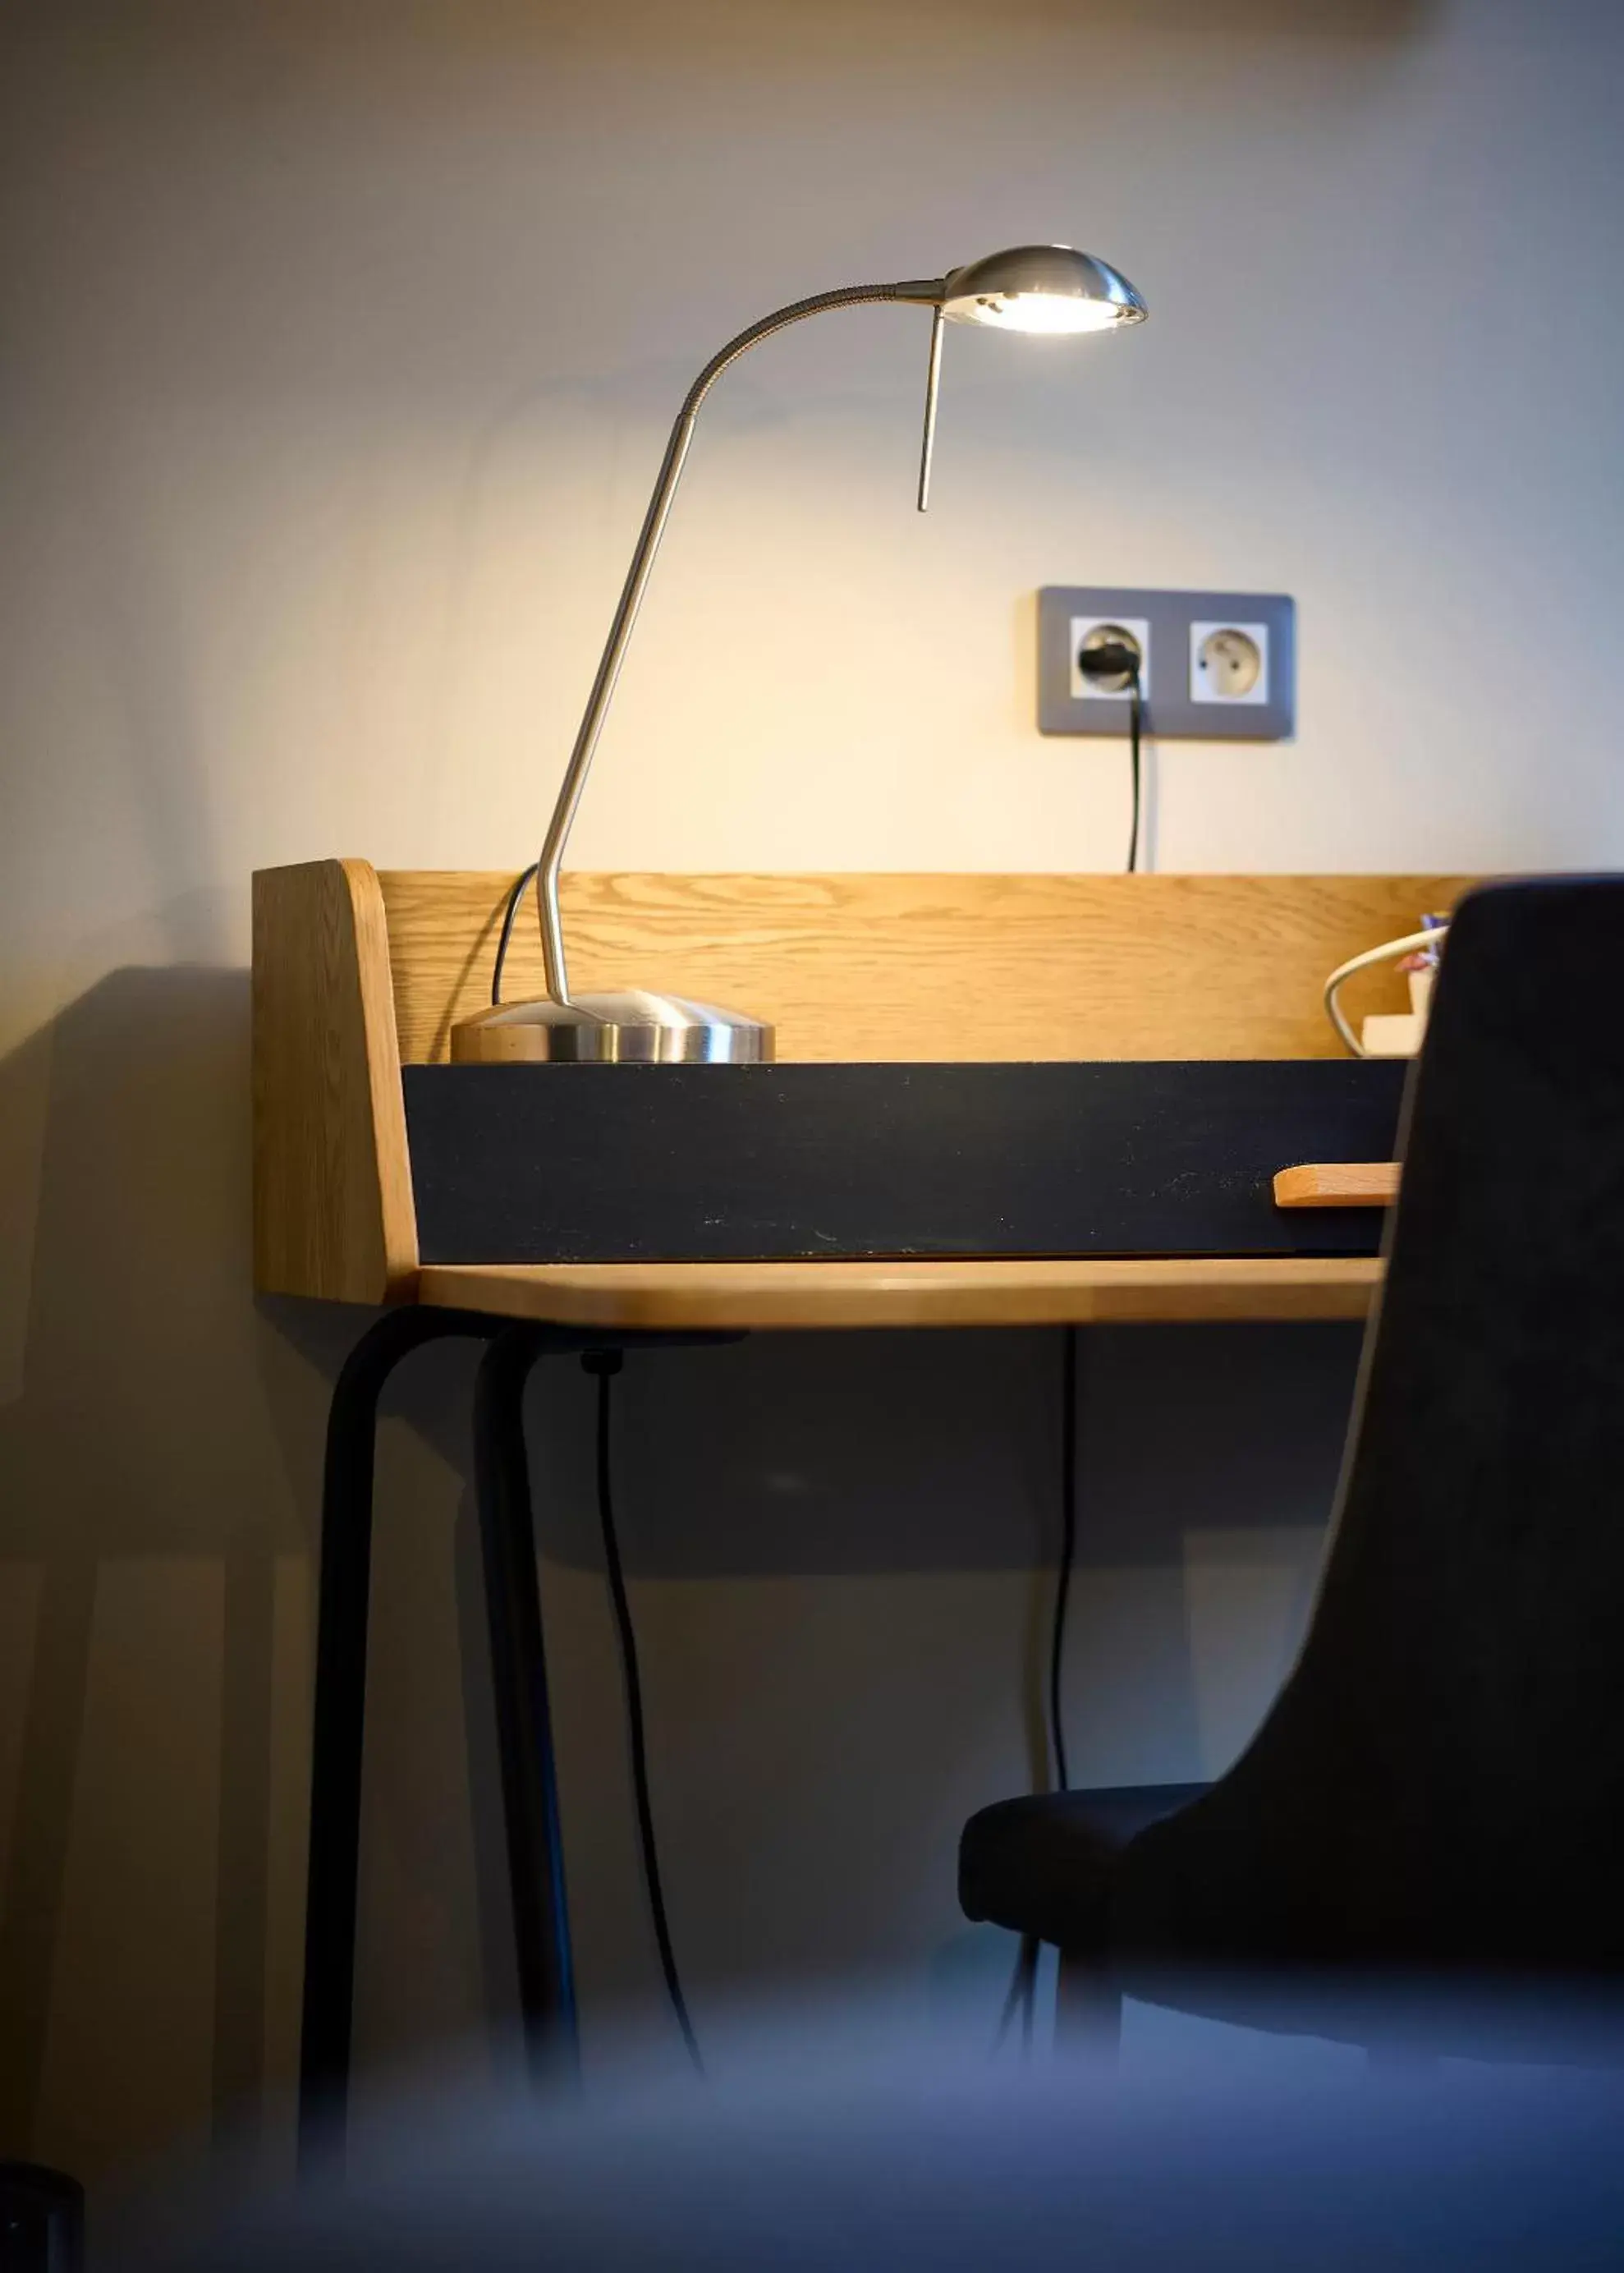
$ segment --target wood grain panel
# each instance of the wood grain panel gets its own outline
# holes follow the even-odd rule
[[[1401,1167],[1396,1162],[1303,1164],[1280,1170],[1272,1180],[1276,1207],[1284,1210],[1324,1207],[1384,1207],[1397,1198]]]
[[[1324,975],[1353,953],[1416,928],[1422,912],[1449,908],[1471,879],[1431,876],[748,874],[573,874],[564,878],[563,903],[573,982],[581,989],[643,983],[772,1019],[784,1061],[1284,1058],[1341,1054],[1319,1000]],[[385,872],[379,879],[388,918],[401,1057],[407,1064],[445,1061],[452,1024],[486,1003],[499,917],[511,877],[454,872]],[[509,956],[507,994],[543,991],[534,910],[527,897]],[[1351,981],[1344,998],[1350,1016],[1405,1006],[1403,978],[1381,970]]]
[[[419,1273],[419,1299],[428,1303],[559,1324],[625,1330],[749,1331],[1044,1325],[1062,1324],[1360,1319],[1367,1314],[1382,1272],[1377,1259],[1271,1257],[941,1262],[871,1264],[849,1262],[557,1265],[429,1265]]]
[[[260,1290],[369,1303],[402,1298],[413,1293],[417,1249],[384,905],[374,871],[363,860],[330,860],[258,873],[253,879],[254,1280]]]

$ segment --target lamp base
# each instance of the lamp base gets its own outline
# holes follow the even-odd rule
[[[451,1030],[450,1057],[454,1063],[572,1062],[758,1063],[774,1061],[775,1032],[771,1025],[739,1013],[640,988],[579,996],[568,1004],[547,998],[500,1004],[460,1022]]]

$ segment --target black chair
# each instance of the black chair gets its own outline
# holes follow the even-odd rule
[[[1315,1610],[1296,1667],[1245,1754],[1211,1787],[1149,1788],[1011,1799],[980,1812],[962,1834],[960,1889],[965,1912],[1059,1947],[1061,2013],[1111,2028],[1120,1992],[1270,2022],[1221,1982],[1604,1978],[1624,1974],[1624,879],[1511,882],[1473,893],[1456,915],[1408,1107],[1402,1197],[1389,1231],[1387,1286],[1367,1337],[1336,1515]]]

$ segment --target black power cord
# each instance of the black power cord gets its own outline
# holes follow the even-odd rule
[[[1064,1649],[1076,1539],[1078,1328],[1070,1324],[1063,1330],[1062,1357],[1060,1475],[1062,1508],[1061,1543],[1051,1626],[1048,1699],[1050,1742],[1055,1788],[1061,1792],[1070,1789],[1062,1698]]]
[[[492,1008],[500,1006],[503,971],[517,912],[526,889],[537,872],[537,864],[531,864],[518,877],[509,892],[493,964],[490,997]]]
[[[1077,1516],[1078,1393],[1079,1329],[1067,1325],[1062,1338],[1060,1461],[1061,1534],[1051,1624],[1047,1692],[1047,1728],[1053,1789],[1063,1792],[1070,1788],[1063,1712],[1063,1672],[1066,1625],[1075,1554]],[[1037,1936],[1023,1936],[992,2046],[994,2054],[1003,2047],[1017,2014],[1021,2015],[1022,2051],[1029,2052],[1032,2037],[1036,1985],[1040,1944]]]
[[[1130,644],[1126,638],[1108,638],[1093,647],[1085,646],[1078,652],[1077,668],[1096,683],[1117,682],[1111,692],[1126,687],[1128,696],[1132,801],[1132,811],[1126,863],[1127,873],[1136,873],[1140,864],[1142,799],[1142,739],[1143,713],[1141,655],[1137,644]]]
[[[1129,874],[1136,873],[1140,864],[1142,787],[1141,776],[1142,695],[1140,671],[1135,661],[1130,689],[1130,742],[1132,791],[1132,812],[1126,866]]]
[[[610,1459],[611,1381],[623,1367],[622,1353],[610,1350],[587,1353],[582,1359],[583,1369],[596,1378],[596,1469],[598,1504],[609,1587],[619,1646],[627,1711],[629,1747],[641,1864],[653,1926],[669,2001],[695,2072],[703,2078],[705,2068],[680,1980],[663,1894],[647,1768],[645,1720],[638,1651],[614,1517]]]

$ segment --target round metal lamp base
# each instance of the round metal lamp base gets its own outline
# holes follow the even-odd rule
[[[452,1030],[450,1055],[454,1063],[574,1062],[769,1063],[775,1054],[773,1026],[734,1011],[639,988],[610,993],[581,995],[566,1004],[548,998],[500,1004],[460,1023]]]

